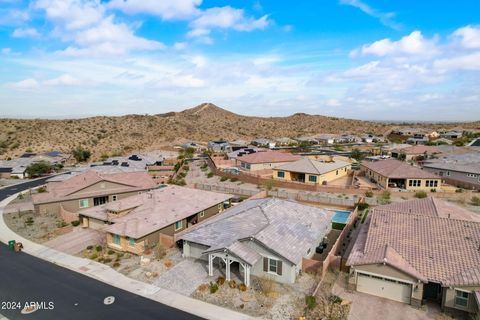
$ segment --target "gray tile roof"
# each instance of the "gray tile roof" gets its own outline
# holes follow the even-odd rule
[[[231,208],[219,215],[183,234],[180,239],[202,244],[211,247],[206,251],[213,251],[221,249],[238,248],[236,243],[251,239],[260,243],[266,248],[283,257],[294,264],[298,264],[309,248],[315,245],[317,240],[325,235],[330,229],[333,212],[316,207],[304,205],[293,201],[283,200],[276,198],[267,198],[247,201]]]
[[[316,160],[308,158],[304,158],[297,161],[290,163],[284,164],[274,169],[276,170],[280,170],[296,172],[305,173],[316,174],[321,175],[335,170],[342,169],[347,166],[351,165],[351,163],[344,161],[339,160],[334,162],[323,162]]]

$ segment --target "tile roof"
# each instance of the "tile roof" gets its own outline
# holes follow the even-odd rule
[[[316,207],[301,204],[293,201],[274,198],[265,198],[246,201],[229,209],[222,214],[212,218],[204,223],[193,228],[180,236],[180,239],[202,244],[209,247],[208,251],[231,248],[232,244],[234,249],[238,246],[236,242],[241,242],[252,240],[262,244],[266,248],[283,257],[294,264],[299,264],[302,258],[311,247],[330,230],[333,212]]]
[[[275,168],[275,170],[281,170],[297,172],[315,174],[324,174],[336,170],[341,169],[347,166],[351,165],[351,163],[344,161],[339,160],[334,162],[323,162],[316,160],[308,158],[304,158],[294,162],[288,163]]]
[[[403,148],[402,151],[403,152],[406,154],[425,154],[423,153],[432,154],[436,154],[441,153],[441,150],[433,146],[417,145],[415,145],[408,148]]]
[[[118,217],[114,217],[109,220],[114,223],[104,228],[104,231],[137,239],[173,224],[176,222],[221,203],[231,198],[232,196],[224,194],[177,186],[168,186],[162,188],[153,190],[95,207],[79,211],[79,214],[106,221],[113,216],[109,211],[120,212],[130,210],[127,214]]]
[[[292,162],[301,159],[301,156],[295,155],[288,153],[276,151],[265,151],[263,152],[258,152],[242,156],[243,157],[239,158],[240,161],[252,164],[264,163],[287,162]]]
[[[60,182],[49,183],[47,186],[47,192],[32,195],[33,204],[55,202],[79,198],[74,194],[81,190],[100,182],[111,182],[119,185],[113,189],[109,188],[98,191],[93,191],[90,193],[82,193],[81,197],[93,196],[99,194],[107,194],[150,189],[156,186],[155,181],[145,172],[123,172],[119,173],[105,174],[91,170],[82,173]]]
[[[390,178],[394,178],[403,179],[407,178],[432,179],[439,179],[439,177],[429,172],[424,171],[417,167],[410,165],[405,162],[393,159],[385,159],[387,160],[373,161],[362,161],[361,164],[367,168],[383,176]]]
[[[480,223],[471,221],[443,218],[428,215],[409,213],[404,213],[374,209],[363,226],[346,264],[352,266],[376,263],[384,263],[392,266],[424,282],[431,281],[438,282],[445,286],[457,286],[480,285]]]

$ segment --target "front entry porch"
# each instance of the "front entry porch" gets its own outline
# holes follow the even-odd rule
[[[238,264],[238,269],[243,278],[243,282],[247,287],[250,286],[250,278],[251,266],[237,258],[227,253],[223,252],[217,252],[213,253],[208,253],[208,272],[209,276],[213,276],[214,272],[213,266],[215,257],[217,259],[220,269],[225,265],[225,277],[226,281],[231,281],[232,265]]]

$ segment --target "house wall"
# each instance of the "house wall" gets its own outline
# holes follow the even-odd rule
[[[11,177],[11,173],[9,172],[0,172],[0,178],[5,179],[9,179]]]
[[[184,257],[192,257],[190,258],[200,259],[208,261],[208,255],[204,255],[203,252],[207,250],[208,246],[192,242],[186,241],[184,243],[183,249],[183,253]]]
[[[480,290],[480,285],[475,287],[461,287],[449,288],[447,287],[443,288],[442,307],[447,308],[451,308],[460,310],[465,311],[471,313],[477,311],[477,303],[475,299],[474,295],[472,291],[476,291]],[[470,292],[469,297],[468,306],[469,307],[465,308],[455,305],[455,289],[458,289]]]
[[[134,246],[130,246],[127,237],[122,236],[121,238],[120,236],[120,245],[113,243],[113,238],[111,233],[107,233],[107,246],[115,250],[127,252],[130,252],[138,255],[144,252],[144,241],[139,241],[137,240]]]
[[[344,167],[337,170],[333,170],[324,174],[319,175],[317,174],[313,174],[305,173],[305,183],[307,184],[316,185],[314,184],[321,185],[325,181],[327,183],[348,175],[348,170],[352,167],[349,165]],[[275,169],[273,171],[273,178],[278,180],[287,181],[292,181],[293,176],[291,171]],[[309,179],[310,176],[317,176],[317,182],[310,182]],[[283,178],[279,177],[277,172],[285,172],[285,177]],[[338,170],[338,175],[336,174]]]
[[[406,184],[406,190],[411,191],[429,191],[432,189],[441,189],[441,187],[442,179],[407,179]],[[421,180],[420,186],[415,187],[413,186],[409,186],[409,181],[412,180]],[[426,185],[426,181],[429,180],[427,181],[436,180],[437,182],[437,187],[431,187]]]
[[[241,162],[241,158],[237,158],[236,161],[238,167],[242,170],[249,171],[253,171],[270,169],[275,168],[282,165],[291,162],[282,162],[266,163],[262,163],[250,164],[250,169],[248,169],[241,164],[248,164],[242,161]]]
[[[441,177],[446,181],[458,187],[469,188],[473,188],[480,189],[480,174],[476,173],[476,177],[467,175],[471,173],[450,170],[427,167],[423,167],[424,170],[432,173]]]
[[[103,228],[106,225],[104,221],[102,220],[97,219],[83,216],[82,219],[82,224],[83,226],[83,221],[86,220],[88,221],[88,227],[94,229],[98,230]]]
[[[388,178],[384,176],[379,174],[376,172],[371,170],[363,165],[360,165],[360,170],[365,173],[366,178],[370,179],[374,179],[380,186],[386,189],[387,187],[388,189]]]

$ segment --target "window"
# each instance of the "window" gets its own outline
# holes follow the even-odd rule
[[[467,308],[468,307],[469,293],[464,291],[455,290],[456,295],[455,296],[455,305],[458,306],[465,308]]]
[[[450,171],[447,171],[446,174],[448,176],[450,176]]]
[[[412,187],[420,187],[421,185],[421,180],[409,180],[409,186]]]
[[[183,225],[183,221],[181,220],[176,222],[175,223],[175,231],[180,230],[178,229],[182,229]]]
[[[285,176],[285,172],[281,171],[278,171],[277,174],[278,178],[284,178]]]
[[[112,236],[112,240],[115,245],[120,245],[120,236],[116,234],[113,234]]]
[[[201,211],[199,215],[200,217],[204,217],[205,215],[205,211]]]
[[[268,271],[270,272],[277,273],[278,269],[278,261],[274,259],[269,259],[269,266]]]
[[[135,239],[133,238],[129,238],[129,246],[134,247],[135,245]]]
[[[245,166],[246,169],[250,170],[251,167],[250,164],[247,163]]]
[[[437,187],[438,185],[438,181],[436,180],[428,180],[424,181],[426,182],[425,186],[428,187]]]
[[[87,199],[83,199],[79,200],[79,207],[82,208],[88,208],[89,206],[89,200]]]
[[[308,176],[308,181],[313,182],[315,182],[316,184],[317,180],[317,176]]]
[[[117,195],[112,195],[112,201],[117,201],[118,197]]]
[[[92,200],[94,200],[94,206],[96,206],[104,204],[108,202],[108,197],[106,196],[102,196],[104,197],[96,197]]]

